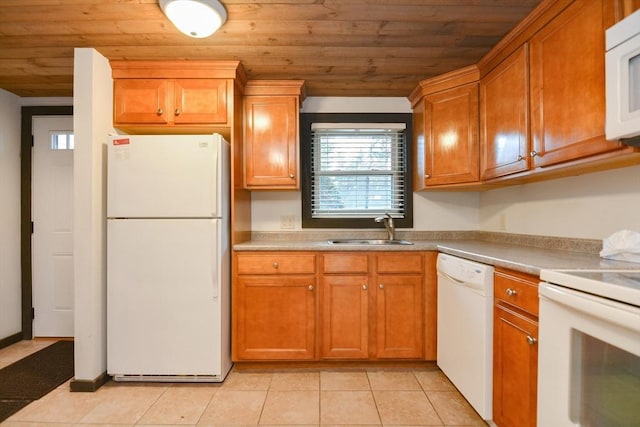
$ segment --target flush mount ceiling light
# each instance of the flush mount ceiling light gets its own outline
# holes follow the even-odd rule
[[[182,32],[190,37],[199,38],[207,37],[214,33],[227,19],[226,11],[221,3],[216,0],[159,0],[159,4],[164,13],[175,26]]]

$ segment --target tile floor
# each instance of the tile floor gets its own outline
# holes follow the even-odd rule
[[[350,425],[369,426],[391,425],[396,426],[486,426],[481,419],[439,370],[435,369],[332,369],[252,372],[232,371],[223,384],[150,384],[110,382],[94,393],[71,393],[67,382],[39,400],[32,403],[3,422],[1,427],[53,427],[77,425],[94,426],[131,426],[135,425],[158,426],[289,426],[293,425],[316,426]],[[0,350],[0,368],[51,343],[50,341],[24,341]]]

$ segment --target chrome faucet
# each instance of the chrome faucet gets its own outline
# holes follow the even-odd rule
[[[385,212],[385,216],[377,217],[373,220],[378,223],[383,223],[385,227],[388,234],[388,239],[391,240],[395,240],[395,228],[394,224],[393,219],[390,214],[386,213]]]

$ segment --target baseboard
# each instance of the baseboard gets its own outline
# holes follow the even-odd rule
[[[92,380],[80,380],[73,378],[70,382],[70,392],[94,392],[98,390],[101,386],[110,381],[111,377],[105,372]]]
[[[17,332],[19,333],[14,334],[2,339],[0,339],[0,349],[21,341],[23,338],[23,333],[21,332]]]

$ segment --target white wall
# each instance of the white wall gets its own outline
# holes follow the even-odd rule
[[[504,231],[512,233],[601,239],[620,229],[628,229],[640,231],[640,165],[625,168],[519,186],[493,190],[480,194],[480,229],[488,231]]]
[[[91,48],[76,48],[74,60],[74,132],[76,144],[74,151],[74,290],[75,310],[74,324],[75,332],[75,381],[92,381],[106,372],[106,147],[109,133],[113,133],[112,120],[112,110],[113,100],[111,71],[108,60]]]
[[[479,204],[479,194],[474,192],[425,192],[414,194],[414,230],[440,231],[445,230],[476,230],[479,226],[478,208]],[[253,191],[252,196],[252,230],[257,231],[281,231],[282,216],[294,216],[294,230],[301,230],[301,193],[297,191]],[[412,113],[411,105],[407,98],[393,97],[309,97],[303,102],[302,113]]]
[[[0,88],[0,198],[2,206],[0,210],[0,339],[19,333],[22,329],[21,320],[21,266],[20,243],[20,146],[21,106],[19,97]]]

